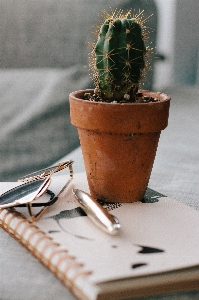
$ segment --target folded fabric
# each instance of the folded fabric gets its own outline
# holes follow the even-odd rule
[[[67,69],[8,69],[0,70],[0,101],[1,105],[0,118],[0,181],[16,181],[18,177],[27,173],[47,166],[74,149],[79,145],[79,142],[76,129],[70,123],[68,94],[75,90],[89,87],[90,80],[88,74],[88,70],[83,66],[77,65]]]

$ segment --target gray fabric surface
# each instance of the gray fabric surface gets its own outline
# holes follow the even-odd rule
[[[89,87],[90,80],[87,74],[87,69],[80,65],[65,69],[8,69],[0,70],[0,101],[1,105],[0,116],[0,181],[15,181],[21,176],[38,169],[48,166],[65,154],[76,148],[79,144],[76,130],[70,123],[68,94],[72,91],[76,90],[78,85],[79,89]]]
[[[199,107],[199,87],[180,87],[178,88],[170,88],[165,91],[172,97],[170,110],[169,125],[161,134],[159,144],[153,169],[149,183],[150,187],[166,195],[174,198],[189,205],[199,209],[199,130],[199,119],[198,115]]]

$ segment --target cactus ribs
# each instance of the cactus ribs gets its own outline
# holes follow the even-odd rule
[[[89,65],[92,70],[93,74],[94,83],[96,87],[95,92],[91,100],[93,100],[95,94],[95,100],[107,102],[139,102],[143,97],[138,96],[139,83],[142,78],[145,71],[146,63],[145,61],[146,55],[150,49],[146,47],[144,42],[148,36],[146,29],[145,23],[148,19],[143,19],[142,12],[132,16],[130,12],[124,15],[122,11],[114,11],[112,15],[110,15],[106,12],[104,12],[106,18],[98,31],[97,43],[92,44],[92,51],[89,57]]]

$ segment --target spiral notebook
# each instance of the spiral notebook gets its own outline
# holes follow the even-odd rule
[[[100,230],[86,215],[81,209],[72,192],[73,187],[89,192],[85,173],[75,174],[73,180],[61,198],[43,214],[37,222],[32,223],[27,220],[25,208],[0,210],[0,224],[6,231],[18,240],[66,285],[77,298],[90,300],[103,299],[120,299],[128,297],[147,295],[172,291],[195,289],[199,288],[199,212],[194,209],[176,201],[148,188],[143,201],[128,204],[112,203],[103,206],[120,220],[121,228],[120,233],[116,236],[112,236]],[[65,176],[55,176],[50,187],[54,192],[61,189],[65,182]],[[18,183],[0,183],[0,189],[1,193]]]

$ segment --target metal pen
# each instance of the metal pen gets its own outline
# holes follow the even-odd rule
[[[117,218],[104,209],[96,200],[87,193],[81,190],[77,189],[73,189],[73,192],[81,207],[90,219],[100,228],[107,233],[111,234],[112,235],[116,235],[118,232],[121,226]]]

